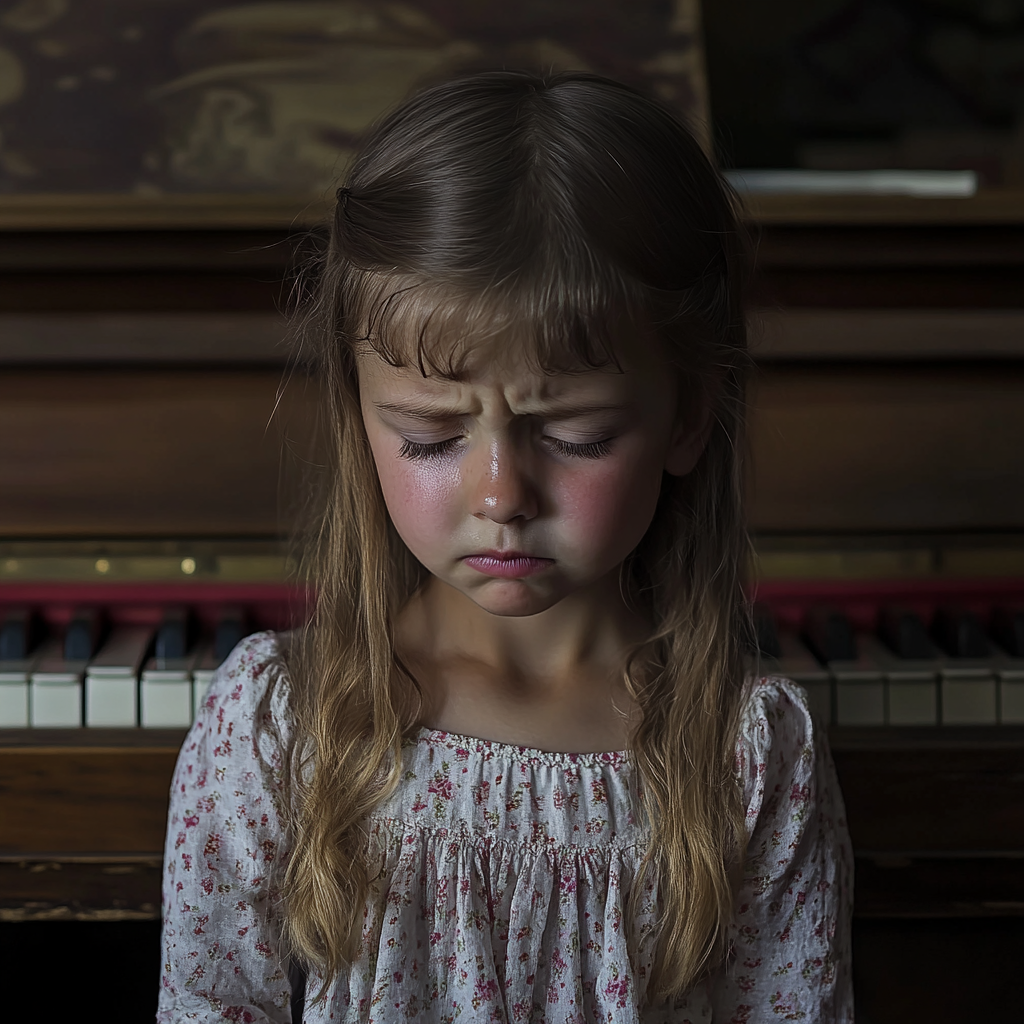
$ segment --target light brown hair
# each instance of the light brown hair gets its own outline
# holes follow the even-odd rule
[[[662,903],[657,959],[647,996],[655,1000],[685,991],[719,960],[733,900],[728,871],[737,856],[743,825],[733,757],[743,693],[741,572],[747,545],[742,513],[744,387],[748,364],[741,300],[742,245],[731,194],[685,125],[667,109],[620,84],[593,75],[496,72],[466,77],[422,91],[382,120],[366,138],[345,182],[299,318],[305,357],[320,383],[327,470],[306,563],[317,597],[314,615],[289,656],[304,770],[297,773],[295,844],[287,875],[287,932],[294,952],[330,979],[357,955],[363,912],[375,870],[366,848],[365,818],[399,783],[402,741],[417,727],[420,691],[395,657],[392,624],[425,575],[396,534],[382,498],[361,418],[354,351],[368,343],[390,362],[418,364],[423,372],[451,373],[452,353],[498,321],[523,326],[543,367],[616,367],[610,326],[627,316],[654,329],[686,389],[712,405],[711,429],[699,465],[685,478],[665,476],[653,523],[622,571],[623,593],[652,623],[650,638],[629,659],[625,682],[641,714],[629,740],[652,837],[632,899],[654,871]]]

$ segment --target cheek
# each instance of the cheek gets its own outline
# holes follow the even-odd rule
[[[630,552],[644,535],[653,517],[660,491],[662,476],[661,466],[644,459],[621,457],[571,471],[559,481],[557,498],[569,539],[575,538],[593,552],[604,552],[619,560]]]
[[[377,467],[383,495],[394,525],[405,542],[414,552],[450,532],[453,524],[458,518],[454,499],[460,485],[457,469],[440,464],[414,463],[399,458],[377,458]]]

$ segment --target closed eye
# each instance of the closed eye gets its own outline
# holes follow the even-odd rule
[[[399,457],[415,461],[439,461],[452,452],[462,439],[461,437],[453,437],[440,442],[424,443],[404,439],[398,453]]]
[[[597,459],[608,455],[611,450],[611,439],[582,443],[574,443],[555,438],[547,438],[550,445],[558,453],[569,457],[589,459]]]

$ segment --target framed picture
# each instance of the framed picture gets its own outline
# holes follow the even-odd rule
[[[241,3],[228,0],[18,0],[0,12],[0,227],[265,226],[318,219],[363,129],[417,85],[469,68],[587,69],[642,86],[682,111],[702,133],[708,117],[697,0],[406,0],[287,0]]]

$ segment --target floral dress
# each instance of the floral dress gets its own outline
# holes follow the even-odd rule
[[[649,935],[659,903],[653,882],[641,894],[638,919],[625,928],[630,892],[648,836],[636,804],[633,770],[626,752],[558,754],[422,729],[403,747],[404,771],[398,791],[372,814],[368,831],[384,854],[385,869],[366,906],[360,953],[345,974],[331,981],[323,1001],[306,1000],[303,1018],[307,1023],[485,1022],[549,1024],[757,1024],[768,1021],[853,1022],[850,967],[851,857],[842,804],[825,740],[812,722],[802,690],[786,680],[764,679],[756,685],[744,715],[736,762],[745,805],[748,842],[725,964],[676,1003],[645,1007],[646,984],[655,952]],[[283,751],[290,738],[287,677],[273,633],[243,640],[219,672],[179,756],[172,790],[165,860],[163,962],[158,1021],[288,1022],[291,1018],[289,973],[281,960],[281,881],[291,845],[283,820]]]

